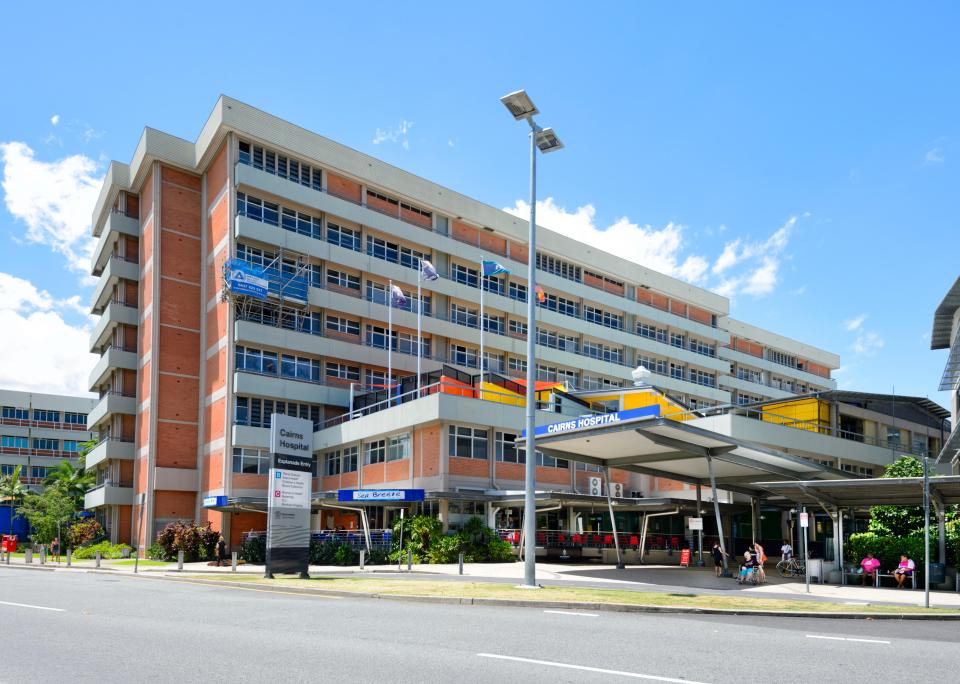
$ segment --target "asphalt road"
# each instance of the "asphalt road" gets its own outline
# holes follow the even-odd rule
[[[958,623],[626,614],[426,604],[388,600],[308,597],[269,590],[201,586],[166,580],[79,573],[0,569],[0,682],[230,681],[339,682],[561,682],[626,681],[765,682],[950,680],[957,674]]]

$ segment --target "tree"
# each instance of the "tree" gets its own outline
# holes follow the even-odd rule
[[[41,494],[27,494],[23,499],[23,503],[17,510],[18,514],[27,518],[34,530],[31,538],[35,543],[46,544],[53,540],[58,534],[60,526],[70,521],[75,511],[75,501],[58,487],[54,486],[46,489]]]
[[[871,518],[868,529],[878,534],[905,537],[922,531],[924,526],[924,516],[922,506],[897,506],[884,505],[870,507]],[[923,462],[912,456],[903,455],[895,462],[886,468],[882,478],[923,477]],[[946,520],[954,520],[957,516],[957,506],[948,506],[946,514]]]
[[[85,494],[94,482],[95,474],[91,471],[86,470],[81,459],[79,467],[69,460],[63,460],[49,473],[44,481],[45,486],[59,489],[73,500],[75,509],[79,510],[83,508],[83,501]]]
[[[11,474],[0,477],[0,501],[5,501],[10,508],[10,525],[9,534],[13,533],[13,524],[16,513],[15,506],[22,501],[27,492],[25,485],[20,481],[21,466],[17,465]]]

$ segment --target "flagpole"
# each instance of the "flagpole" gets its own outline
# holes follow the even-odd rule
[[[480,333],[480,357],[479,361],[480,377],[481,385],[483,381],[484,365],[484,309],[483,264],[481,261],[479,272],[480,301],[479,321]]]
[[[392,401],[392,334],[393,330],[392,315],[393,283],[390,279],[387,294],[387,299],[386,303],[388,307],[388,368],[387,383],[388,402]]]
[[[421,380],[421,366],[422,344],[422,327],[421,323],[422,309],[422,290],[423,260],[419,259],[419,269],[417,283],[417,360],[416,398],[420,398]]]

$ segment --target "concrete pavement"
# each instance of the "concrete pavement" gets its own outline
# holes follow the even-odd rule
[[[60,682],[67,671],[72,681],[105,683],[148,679],[161,682],[230,681],[443,682],[592,682],[636,679],[713,683],[756,681],[794,682],[929,679],[949,680],[955,670],[959,633],[949,625],[931,622],[904,624],[864,621],[622,614],[524,608],[488,608],[293,596],[272,589],[252,590],[151,581],[121,574],[10,571],[0,575],[0,620],[4,653],[11,654],[0,671],[0,682]]]

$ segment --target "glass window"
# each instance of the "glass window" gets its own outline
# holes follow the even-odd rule
[[[29,410],[25,408],[21,408],[9,406],[4,406],[2,409],[2,416],[4,419],[25,420],[29,420]]]
[[[33,438],[33,449],[40,450],[59,451],[59,439],[41,438]]]
[[[349,319],[335,316],[328,315],[326,319],[326,326],[327,330],[344,334],[359,336],[360,332],[360,326],[359,321]]]
[[[364,461],[366,465],[381,463],[385,461],[386,451],[386,444],[385,440],[377,440],[364,443]]]
[[[4,435],[2,437],[2,446],[6,448],[26,449],[29,448],[29,441],[27,437]]]
[[[360,277],[337,270],[331,269],[327,269],[327,283],[339,287],[359,291],[360,289]]]
[[[448,431],[449,442],[448,447],[449,456],[462,458],[487,459],[487,451],[488,431],[484,429],[461,426],[449,426]]]
[[[361,245],[359,232],[328,221],[327,224],[327,242],[336,245],[355,251],[360,251]]]
[[[77,453],[79,450],[79,445],[77,440],[63,440],[62,451],[67,452]]]
[[[342,467],[341,469],[343,473],[354,472],[357,470],[358,454],[358,446],[350,446],[342,449]]]
[[[68,424],[84,425],[85,427],[87,420],[87,414],[83,413],[71,412],[64,412],[64,422]]]
[[[233,452],[233,472],[247,474],[268,475],[270,467],[270,455],[268,451],[258,449],[234,447]]]
[[[33,409],[33,420],[40,422],[60,423],[60,412],[56,411],[41,409]]]
[[[410,457],[410,438],[409,434],[405,434],[388,438],[386,461],[402,460]]]
[[[339,475],[341,471],[341,455],[339,450],[324,453],[324,463],[323,472],[325,476],[330,476]]]

